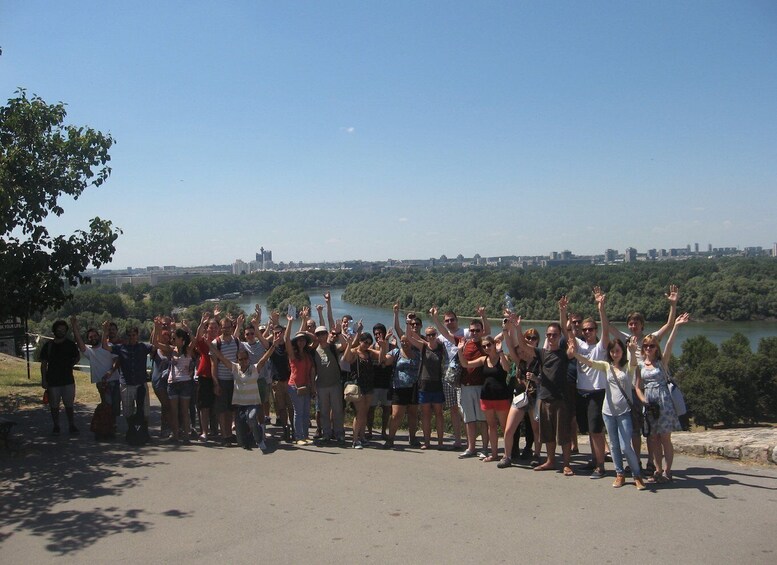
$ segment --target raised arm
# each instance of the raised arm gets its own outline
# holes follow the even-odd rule
[[[317,304],[315,308],[318,314],[318,325],[321,326],[327,327],[326,323],[325,322],[323,312],[324,306],[320,304]]]
[[[457,353],[460,365],[464,368],[474,368],[483,366],[488,356],[482,356],[476,359],[469,360],[464,356],[463,347],[458,349]]]
[[[267,362],[270,358],[274,352],[276,348],[278,343],[277,341],[273,341],[262,356],[255,365],[258,373]]]
[[[244,313],[241,312],[238,316],[236,321],[234,325],[233,338],[238,340],[241,338],[240,333],[244,329],[245,317]]]
[[[595,301],[596,301],[602,327],[601,330],[600,345],[604,347],[609,341],[610,325],[606,313],[605,307],[606,299],[606,295],[602,292],[600,287],[596,286],[593,290]]]
[[[77,345],[79,349],[82,353],[86,351],[86,346],[81,335],[80,329],[78,324],[78,320],[76,315],[71,315],[70,319],[72,331]]]
[[[668,370],[668,365],[671,358],[674,343],[676,336],[678,326],[684,325],[686,323],[690,320],[690,316],[688,313],[684,313],[677,317],[674,323],[663,353],[663,357],[666,361],[665,366]]]
[[[511,329],[508,333],[511,344],[516,347],[520,358],[529,360],[534,358],[535,354],[535,349],[529,346],[523,338],[523,332],[521,326],[521,317],[511,313],[508,317],[508,325]],[[512,337],[516,334],[515,339]],[[515,334],[512,333],[514,330]]]
[[[110,320],[104,320],[101,327],[102,329],[102,348],[108,351],[112,352],[112,348],[108,338],[108,333],[110,326]]]
[[[393,305],[393,325],[395,334],[399,340],[404,334],[404,332],[400,326],[399,319],[399,304],[398,302]]]
[[[668,331],[674,327],[676,317],[678,298],[679,300],[679,288],[675,285],[670,285],[669,290],[665,295],[670,304],[670,310],[668,319],[666,324],[659,329],[655,334],[659,342]]]
[[[292,350],[291,337],[291,331],[292,324],[294,320],[294,317],[287,314],[286,319],[287,317],[287,324],[284,333],[284,341],[286,348],[287,353],[291,354]]]
[[[483,335],[491,335],[491,326],[487,316],[486,308],[483,306],[477,307],[477,313],[480,317],[483,328]]]
[[[559,322],[561,326],[561,331],[567,334],[567,339],[571,340],[575,338],[574,331],[570,332],[567,330],[568,324],[568,298],[566,295],[562,295],[558,302],[559,312]]]
[[[455,345],[456,343],[455,336],[452,335],[445,326],[444,324],[440,323],[438,315],[439,311],[437,307],[433,306],[429,311],[432,322],[437,329],[439,333],[439,335],[451,343]]]
[[[335,322],[332,309],[331,302],[331,294],[328,290],[324,295],[327,313],[327,319],[329,326],[327,326],[331,329],[335,328]]]

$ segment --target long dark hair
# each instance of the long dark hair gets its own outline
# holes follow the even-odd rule
[[[178,352],[180,356],[187,354],[188,349],[191,339],[189,333],[181,328],[175,330],[175,337],[183,339],[182,350]]]

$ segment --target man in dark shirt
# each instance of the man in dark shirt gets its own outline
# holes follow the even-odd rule
[[[143,387],[145,392],[143,410],[146,420],[150,413],[150,406],[147,382],[148,377],[147,368],[147,358],[153,349],[151,345],[139,341],[139,330],[136,326],[127,330],[127,342],[116,345],[109,342],[109,332],[110,322],[106,321],[103,325],[103,348],[108,350],[117,356],[117,361],[121,369],[120,384],[123,413],[126,419],[136,412],[135,407],[139,388]]]
[[[75,386],[73,368],[80,358],[80,353],[77,345],[67,337],[68,325],[64,320],[56,320],[52,327],[54,339],[45,343],[40,354],[41,385],[48,393],[50,411],[53,422],[52,436],[60,434],[59,417],[59,409],[60,401],[64,405],[71,435],[77,435],[79,431],[74,422],[74,410]]]

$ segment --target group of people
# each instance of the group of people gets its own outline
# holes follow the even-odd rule
[[[656,332],[644,334],[644,317],[636,311],[627,318],[629,334],[612,327],[606,315],[606,295],[597,287],[592,291],[600,321],[569,312],[566,296],[559,300],[559,321],[547,325],[544,337],[534,328],[524,331],[518,314],[505,309],[500,332],[494,333],[483,307],[464,329],[455,313],[429,309],[430,323],[424,326],[421,316],[410,311],[401,323],[399,304],[394,305],[393,329],[379,323],[369,332],[347,315],[335,321],[328,291],[313,320],[310,307],[287,313],[284,325],[279,312],[272,312],[265,324],[258,304],[249,321],[243,313],[234,319],[216,310],[204,313],[196,329],[163,316],[155,319],[150,343],[140,342],[138,328],[130,328],[122,340],[115,324],[105,320],[101,329],[88,328],[84,341],[75,315],[71,319],[75,343],[67,338],[68,324],[62,320],[53,323],[54,338],[41,351],[42,386],[48,391],[54,434],[59,434],[59,403],[64,404],[71,434],[79,433],[73,418],[74,385],[73,368],[82,352],[90,361],[91,380],[98,388],[103,402],[111,406],[115,424],[137,413],[149,418],[148,367],[150,357],[152,389],[161,404],[161,437],[173,443],[211,440],[266,452],[272,400],[278,439],[300,445],[346,444],[345,414],[347,404],[353,404],[352,448],[363,449],[376,437],[375,414],[381,409],[380,434],[384,449],[394,448],[398,430],[407,418],[408,445],[421,449],[444,448],[444,410],[450,413],[454,447],[460,459],[479,457],[507,469],[518,459],[527,459],[535,471],[556,470],[572,476],[571,455],[577,451],[578,434],[588,434],[591,449],[590,478],[602,478],[606,473],[607,441],[615,470],[614,488],[624,486],[627,469],[639,490],[648,482],[671,482],[673,457],[671,433],[681,427],[670,392],[668,366],[677,327],[689,321],[687,313],[677,317],[678,288],[671,286],[666,296],[670,307],[668,322]],[[647,437],[648,464],[643,468],[640,460],[643,429]],[[526,437],[523,451],[517,449],[521,423]],[[311,409],[315,407],[316,432],[311,439]],[[503,436],[504,453],[499,457],[499,429]],[[546,460],[540,461],[541,444],[545,444]],[[477,449],[477,436],[482,437],[482,451]],[[557,464],[556,450],[560,447],[562,461]],[[669,335],[662,353],[661,340]]]

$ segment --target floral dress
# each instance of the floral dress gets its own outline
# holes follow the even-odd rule
[[[643,365],[641,369],[641,377],[645,392],[646,400],[651,404],[658,404],[661,412],[656,420],[648,410],[646,417],[650,427],[650,435],[680,431],[682,428],[677,415],[675,409],[668,386],[667,374],[662,364],[648,368]]]

